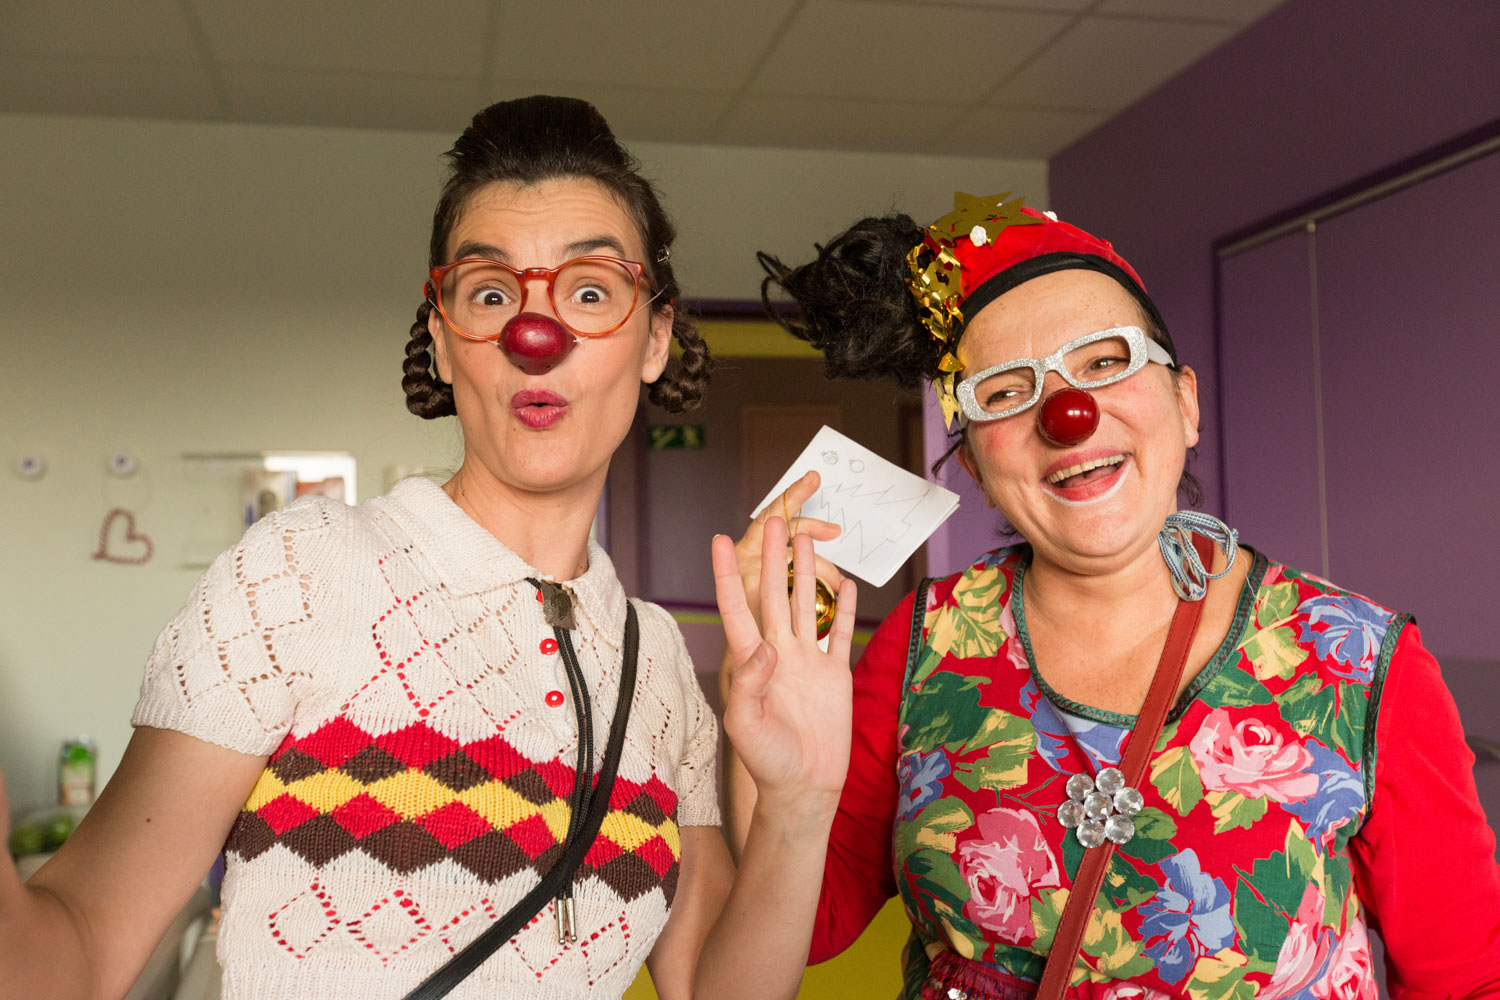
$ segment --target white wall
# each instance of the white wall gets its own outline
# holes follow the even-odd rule
[[[0,115],[0,327],[5,360],[0,393],[0,759],[17,809],[51,801],[54,755],[61,739],[84,732],[99,740],[105,774],[112,772],[127,739],[141,665],[157,631],[184,601],[205,543],[233,540],[200,511],[236,489],[182,459],[185,452],[348,449],[358,457],[362,497],[382,490],[387,465],[453,466],[461,451],[453,421],[423,422],[404,411],[397,367],[422,284],[429,218],[451,135]],[[898,206],[926,220],[947,210],[952,189],[1024,191],[1045,205],[1045,163],[641,144],[634,149],[660,184],[683,233],[675,253],[683,286],[693,298],[751,298],[757,291],[753,251],[762,247],[796,259],[852,217]],[[157,552],[145,567],[114,566],[91,560],[103,514],[116,504],[134,509]],[[134,452],[145,470],[131,480],[110,478],[103,462],[117,448]],[[39,482],[22,482],[9,468],[23,451],[44,455],[51,469]]]

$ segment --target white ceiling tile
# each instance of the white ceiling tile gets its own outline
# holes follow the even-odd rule
[[[885,102],[835,98],[809,98],[790,96],[746,96],[728,119],[716,139],[729,144],[805,148],[863,149],[931,153],[931,138],[952,120],[951,114],[936,119],[930,102]]]
[[[214,57],[222,63],[374,74],[410,74],[417,77],[480,78],[484,67],[483,57],[491,4],[486,0],[446,0],[440,5],[411,3],[404,0],[321,0],[311,3],[294,0],[192,0]]]
[[[1063,12],[1077,12],[1087,8],[1096,0],[906,0],[906,2],[917,2],[929,4],[942,4],[948,6],[976,6],[994,9],[1025,10],[1041,10]]]
[[[995,11],[987,8],[862,2],[855,0],[811,0],[799,13],[751,84],[750,93],[918,100],[961,104],[977,99],[1071,21],[1067,15],[1038,12]]]
[[[614,0],[606,5],[593,0],[551,0],[504,4],[492,63],[494,76],[501,79],[547,79],[638,87],[697,88],[715,92],[731,92],[741,87],[794,4],[794,0],[757,0],[747,3],[705,3],[700,0]]]
[[[198,119],[220,119],[226,113],[202,64],[7,56],[0,60],[0,110],[36,113]]]
[[[173,0],[75,0],[65,3],[54,0],[8,0],[0,5],[0,52],[17,55],[79,57],[96,56],[185,61],[198,58],[195,40],[179,4]]]
[[[1213,20],[1244,24],[1254,21],[1286,0],[1105,0],[1097,13],[1157,17],[1173,17],[1191,20]]]
[[[763,0],[736,4],[689,0],[452,0],[440,6],[415,0],[113,0],[0,0],[0,110],[439,130],[455,134],[486,101],[539,92],[572,94],[594,101],[623,139],[1036,157],[1052,154],[1169,78],[1283,0]]]
[[[967,114],[938,140],[933,151],[950,154],[1010,158],[1049,158],[1107,120],[1108,114],[1099,112],[990,107],[979,107]]]
[[[688,90],[612,86],[603,84],[561,83],[546,80],[499,81],[485,89],[487,101],[500,101],[536,94],[551,94],[581,98],[594,104],[609,123],[614,135],[625,141],[699,142],[711,139],[713,127],[727,108],[732,95]]]
[[[1093,17],[1084,19],[992,95],[991,104],[1117,111],[1126,107],[1190,65],[1233,34],[1236,26],[1203,22],[1157,21]]]
[[[477,83],[460,80],[314,72],[227,65],[222,74],[236,120],[267,123],[442,131],[457,136],[480,106]]]

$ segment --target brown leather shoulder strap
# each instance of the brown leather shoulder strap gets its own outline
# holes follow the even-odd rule
[[[1167,638],[1144,704],[1128,740],[1120,767],[1128,786],[1137,787],[1169,713],[1203,612],[1203,601],[1180,601],[1169,627]],[[1085,852],[1061,917],[1035,1000],[1060,1000],[1068,988],[1088,919],[1096,904],[1104,875],[1116,845],[1108,840]],[[1205,565],[1211,566],[1212,541],[1200,535],[1194,537],[1194,544]],[[1070,830],[1064,836],[1076,835]]]

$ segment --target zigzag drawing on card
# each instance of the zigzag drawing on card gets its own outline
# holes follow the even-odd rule
[[[819,490],[802,505],[802,514],[839,524],[844,530],[835,540],[815,542],[815,550],[843,570],[876,586],[881,586],[958,506],[957,494],[898,467],[831,428],[824,425],[755,510],[756,516],[808,470],[816,470],[822,479]]]

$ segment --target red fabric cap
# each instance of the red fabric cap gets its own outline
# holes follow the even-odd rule
[[[988,280],[1023,262],[1051,253],[1072,253],[1100,257],[1123,270],[1144,293],[1145,287],[1139,276],[1127,261],[1116,252],[1110,243],[1067,223],[1050,219],[1042,213],[1028,207],[1022,207],[1019,212],[1038,220],[1038,224],[1004,225],[999,221],[983,223],[989,237],[983,245],[977,246],[971,241],[967,232],[951,234],[954,242],[950,252],[959,259],[961,267],[961,294],[964,300]],[[928,242],[935,245],[935,239],[929,235]]]

